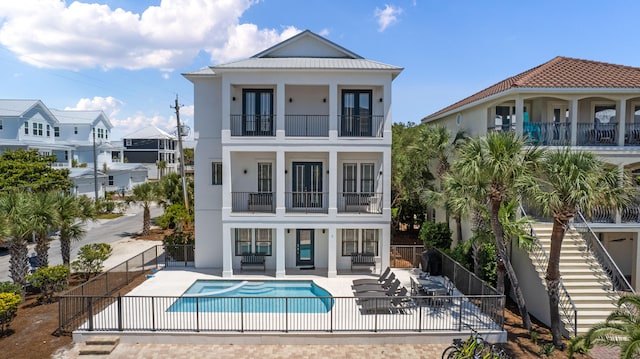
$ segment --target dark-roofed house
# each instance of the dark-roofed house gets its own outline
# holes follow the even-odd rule
[[[640,68],[559,56],[545,63],[514,76],[510,77],[423,118],[422,123],[446,126],[453,133],[462,130],[472,136],[481,136],[491,131],[513,131],[524,135],[530,145],[537,145],[553,148],[569,147],[593,152],[606,162],[637,177],[640,173]],[[582,332],[596,322],[602,321],[613,307],[612,302],[619,290],[629,290],[627,281],[635,288],[640,288],[640,244],[640,204],[633,203],[623,210],[598,208],[585,218],[594,235],[587,235],[572,228],[565,237],[562,251],[561,272],[566,292],[563,301],[568,304],[570,297],[578,308],[578,332]],[[532,313],[542,320],[548,319],[548,309],[543,279],[546,263],[515,249],[513,262],[519,275],[525,276],[523,289]],[[542,219],[533,227],[539,240],[538,258],[544,258],[544,252],[548,253],[551,225]],[[468,227],[463,233],[468,237],[470,233]],[[444,211],[440,211],[439,217],[444,219]],[[526,271],[537,270],[537,275]],[[613,258],[615,264],[607,258]]]

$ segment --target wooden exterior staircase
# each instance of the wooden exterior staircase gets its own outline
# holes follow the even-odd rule
[[[578,231],[572,227],[566,233],[562,244],[560,264],[560,271],[563,284],[577,311],[577,333],[582,334],[588,331],[594,324],[605,321],[606,317],[616,308],[615,304],[619,296],[608,276],[592,253],[587,250],[587,244]],[[547,255],[550,253],[552,223],[537,223],[532,225],[534,232]],[[543,284],[546,288],[545,276],[546,272],[546,263],[543,269],[538,261],[534,260],[532,252],[528,253]],[[563,318],[566,327],[573,327],[573,324],[566,323],[567,319]],[[571,331],[567,330],[572,336]]]

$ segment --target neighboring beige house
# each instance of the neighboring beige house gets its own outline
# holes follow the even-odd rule
[[[352,252],[371,252],[378,262],[378,270],[389,265],[390,234],[391,116],[392,81],[403,68],[368,60],[310,31],[305,31],[248,59],[209,67],[183,75],[194,84],[195,175],[196,267],[222,268],[222,275],[228,277],[240,270],[243,253],[265,253],[267,272],[282,277],[300,268],[326,269],[327,276],[336,277],[339,270],[349,270]]]
[[[594,152],[604,161],[636,176],[640,175],[640,68],[605,63],[565,57],[557,57],[549,61],[515,76],[510,77],[423,118],[422,123],[444,125],[453,133],[463,129],[469,136],[481,136],[490,131],[513,131],[525,135],[530,143],[551,148],[569,147]],[[640,256],[640,205],[635,203],[620,212],[600,208],[588,219],[589,224],[621,271],[636,289],[640,287],[640,266],[637,261]],[[580,268],[571,262],[589,263],[590,259],[578,257],[568,258],[575,251],[584,250],[584,242],[576,240],[576,248],[563,247],[563,261],[565,265],[561,270],[565,284],[575,302],[580,302],[583,289],[575,290],[586,282],[583,274],[596,271],[593,266]],[[543,288],[538,283],[537,294],[530,298],[528,302],[546,301]],[[541,242],[548,229],[541,223],[536,230],[541,234]],[[567,246],[572,245],[571,234],[564,238]],[[471,234],[467,226],[462,233],[467,239]],[[440,211],[439,218],[444,220],[444,212]],[[572,287],[574,280],[583,282]],[[597,308],[599,303],[590,303]],[[513,263],[517,266],[524,267],[519,263]],[[606,289],[612,284],[607,282]]]

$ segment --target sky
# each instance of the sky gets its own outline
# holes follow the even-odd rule
[[[637,24],[640,2],[633,0],[522,0],[518,1],[478,0],[204,0],[92,0],[72,1],[50,0],[0,0],[0,99],[40,99],[47,107],[62,110],[103,110],[114,125],[111,138],[118,139],[150,124],[175,133],[176,115],[172,107],[178,95],[181,121],[193,127],[193,86],[181,74],[209,66],[249,57],[300,32],[308,29],[368,59],[402,67],[404,71],[394,80],[392,100],[394,122],[419,122],[421,118],[502,80],[548,61],[557,55],[640,67],[640,48],[636,48],[640,28]]]

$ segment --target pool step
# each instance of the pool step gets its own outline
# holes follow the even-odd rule
[[[119,344],[120,338],[115,336],[100,336],[87,339],[85,343],[80,345],[79,355],[109,355],[115,348]]]

